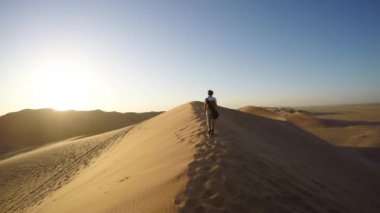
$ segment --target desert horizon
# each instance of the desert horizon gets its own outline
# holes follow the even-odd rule
[[[380,106],[376,104],[318,108],[308,111],[304,109],[255,107],[251,105],[235,109],[217,107],[221,117],[217,119],[216,135],[211,137],[206,135],[206,125],[203,110],[204,102],[195,101],[186,103],[164,112],[151,115],[119,129],[99,133],[71,135],[61,141],[50,141],[28,149],[28,143],[34,135],[25,132],[23,137],[29,137],[21,148],[2,154],[0,160],[0,188],[3,193],[0,204],[0,208],[4,212],[81,212],[85,211],[102,212],[258,212],[264,211],[285,212],[301,211],[312,212],[376,212],[380,209],[378,205],[380,188],[377,180],[380,176]],[[4,126],[3,115],[0,119],[0,132]],[[53,127],[59,125],[61,130],[66,128],[57,122]],[[44,130],[40,128],[39,133],[45,135]]]
[[[0,0],[0,213],[300,213],[380,213],[380,45],[380,1],[373,0],[317,1],[289,0],[202,0],[182,1],[160,0],[54,0]]]
[[[248,106],[253,106],[257,107],[273,109],[274,108],[279,108],[302,109],[324,108],[331,107],[340,107],[361,106],[376,105],[380,105],[380,102],[374,101],[372,102],[366,102],[362,103],[358,102],[346,103],[342,103],[315,105],[296,105],[296,106],[280,104],[281,105],[258,105],[253,103],[249,104],[244,104],[241,106],[234,107],[228,106],[230,107],[224,106],[231,109],[239,109]],[[172,108],[176,106],[172,106],[165,110],[160,110],[152,108],[147,109],[149,110],[143,111],[128,111],[108,110],[104,110],[100,108],[86,109],[79,109],[79,110],[74,108],[72,109],[55,109],[51,107],[41,108],[29,108],[27,107],[20,109],[13,110],[8,112],[4,112],[4,114],[0,114],[0,116],[3,116],[11,113],[15,113],[26,110],[52,110],[58,112],[66,112],[70,111],[83,112],[94,112],[99,111],[109,113],[147,113],[164,112],[171,109]],[[188,101],[191,102],[196,101],[194,100],[192,101]],[[198,101],[203,102],[200,100],[195,100]]]

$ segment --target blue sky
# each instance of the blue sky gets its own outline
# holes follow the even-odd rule
[[[246,105],[273,106],[298,106],[353,103],[380,102],[380,1],[343,0],[339,1],[288,0],[216,1],[179,0],[175,1],[0,1],[0,114],[27,108],[52,107],[58,109],[75,109],[82,110],[101,109],[109,111],[135,111],[166,110],[191,100],[203,100],[208,89],[213,89],[220,105],[236,108]]]

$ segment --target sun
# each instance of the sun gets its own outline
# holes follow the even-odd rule
[[[73,109],[78,110],[86,108],[88,104],[88,98],[90,94],[89,87],[90,87],[87,76],[81,71],[72,67],[63,66],[59,64],[40,73],[36,81],[34,92],[34,97],[35,101],[39,107],[44,108],[52,108],[56,110],[68,110]]]

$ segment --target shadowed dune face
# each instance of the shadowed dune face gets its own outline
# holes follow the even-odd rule
[[[155,112],[145,113],[130,113],[104,112],[99,110],[83,112],[75,111],[69,111],[59,112],[49,109],[42,109],[40,110],[25,110],[18,112],[5,115],[0,118],[0,154],[11,151],[37,145],[69,138],[76,136],[86,136],[105,132],[134,124],[152,117],[160,113]]]
[[[380,188],[376,179],[380,177],[378,171],[374,171],[342,154],[322,140],[289,123],[252,116],[232,110],[220,107],[220,118],[217,122],[217,133],[216,137],[207,138],[196,144],[196,153],[188,171],[189,180],[185,192],[177,197],[176,202],[179,207],[180,212],[343,212],[378,212],[380,208],[378,204]],[[200,117],[201,112],[196,111]]]

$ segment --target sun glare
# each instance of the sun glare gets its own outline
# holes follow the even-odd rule
[[[37,77],[34,92],[34,99],[38,107],[46,108],[44,107],[52,108],[56,110],[65,110],[74,109],[78,110],[86,108],[88,105],[88,99],[90,94],[89,87],[91,86],[88,79],[84,71],[80,71],[78,68],[67,63],[51,63],[47,66],[45,66]]]

